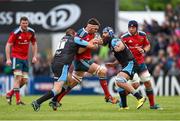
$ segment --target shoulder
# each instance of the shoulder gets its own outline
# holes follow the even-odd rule
[[[11,33],[15,34],[15,35],[19,33],[21,33],[21,31],[20,27],[18,27],[14,29]]]
[[[87,36],[88,32],[87,34],[87,30],[86,32],[84,28],[82,28],[77,31],[77,36],[81,37],[82,38],[86,36]]]
[[[34,33],[35,33],[35,30],[30,27],[27,28],[29,32]]]
[[[121,38],[125,38],[130,37],[130,34],[128,32],[124,33],[121,37]]]
[[[138,31],[138,34],[141,36],[146,36],[146,33],[142,31]]]
[[[113,47],[117,45],[121,40],[122,39],[120,39],[116,37],[111,40],[111,44]]]

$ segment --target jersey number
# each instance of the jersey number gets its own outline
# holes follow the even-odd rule
[[[62,40],[59,44],[59,49],[64,49],[65,45],[67,41],[66,40]]]

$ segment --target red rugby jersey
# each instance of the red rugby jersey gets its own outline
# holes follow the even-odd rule
[[[12,46],[11,57],[14,57],[19,59],[26,60],[28,59],[28,54],[30,41],[33,45],[36,41],[36,39],[34,30],[32,28],[28,27],[28,30],[24,32],[23,32],[21,28],[20,27],[15,30],[16,31],[11,32],[11,33],[8,39],[8,43],[12,43]]]
[[[146,33],[142,32],[143,31],[138,31],[138,33],[134,35],[132,35],[128,32],[122,35],[121,38],[123,41],[128,47],[131,51],[138,64],[140,64],[144,63],[144,54],[140,53],[138,49],[135,47],[139,47],[142,48],[150,44],[147,38]]]
[[[90,34],[86,32],[84,28],[81,29],[77,32],[77,36],[88,42],[95,37],[95,34]],[[77,60],[84,59],[90,60],[92,57],[91,53],[91,49],[89,49],[87,48],[84,52],[80,54],[76,54],[76,58]]]

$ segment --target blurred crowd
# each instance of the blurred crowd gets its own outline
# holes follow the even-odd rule
[[[151,44],[151,51],[146,54],[146,56],[145,60],[147,65],[150,72],[155,78],[159,76],[171,75],[180,76],[180,11],[180,5],[177,5],[174,9],[171,4],[167,4],[166,8],[165,9],[165,21],[160,25],[156,20],[152,20],[150,24],[148,22],[144,20],[144,22],[139,29],[147,33],[149,40]],[[51,75],[51,71],[50,67],[51,59],[46,55],[39,54],[38,57],[39,62],[31,66],[31,74],[35,76],[49,76]],[[113,56],[109,54],[109,50],[108,47],[102,47],[98,49],[100,50],[94,52],[93,55],[94,60],[98,63],[104,65],[106,62],[113,61]],[[4,54],[0,54],[0,74],[12,74],[11,68],[5,65],[5,59]],[[115,67],[108,68],[108,76],[112,76],[116,74],[120,69],[122,67],[119,66]],[[119,36],[120,36],[124,33],[120,33]]]
[[[147,33],[148,38],[151,44],[151,51],[147,53],[146,52],[146,56],[145,61],[151,74],[152,74],[154,78],[161,76],[170,75],[179,76],[180,78],[180,11],[180,5],[177,5],[174,9],[171,4],[167,4],[166,8],[165,9],[165,21],[164,21],[161,26],[156,20],[152,20],[149,24],[145,19],[144,22],[139,29]],[[107,55],[108,51],[108,47],[103,47],[105,48],[100,48],[99,54],[97,57],[95,54],[94,58],[96,61],[102,63],[101,60],[105,60],[109,61],[113,60],[111,57],[111,55]],[[109,76],[113,75],[119,71],[119,67],[114,67],[116,68],[108,68],[108,72]],[[123,33],[122,31],[119,35],[119,38]]]
[[[166,8],[165,9],[165,20],[162,25],[159,25],[157,21],[153,19],[151,23],[147,23],[145,20],[142,26],[142,30],[146,32],[148,34],[151,45],[151,50],[146,56],[146,62],[151,73],[154,77],[157,77],[161,75],[171,75],[180,76],[180,11],[180,5],[177,5],[174,9],[171,4],[167,4]]]

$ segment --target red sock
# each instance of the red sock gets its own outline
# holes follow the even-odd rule
[[[106,97],[107,97],[111,96],[108,89],[108,85],[107,80],[103,79],[100,78],[100,84],[104,92],[105,96]]]
[[[64,91],[65,92],[60,93],[60,94],[57,99],[57,102],[60,102],[63,97],[70,92],[72,88],[69,88]]]
[[[155,104],[153,90],[151,89],[146,89],[146,93],[149,100],[150,106],[154,106]]]
[[[16,99],[16,103],[20,102],[20,95],[19,88],[14,88],[14,91]]]
[[[13,96],[14,93],[14,89],[11,89],[6,95],[10,97]]]

